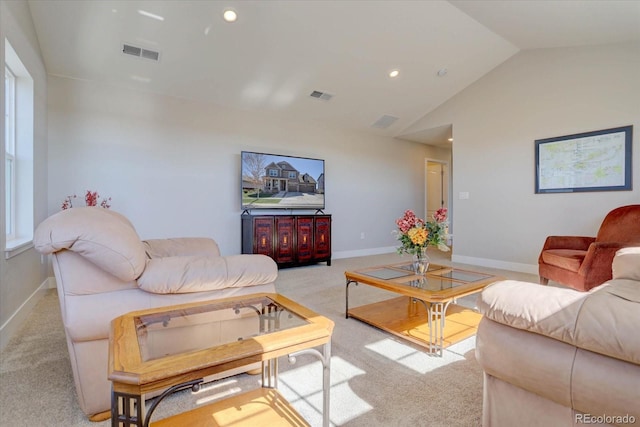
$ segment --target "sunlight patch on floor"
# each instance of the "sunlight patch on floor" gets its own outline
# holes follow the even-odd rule
[[[202,405],[225,398],[241,393],[242,389],[239,387],[232,387],[227,390],[204,397],[197,400],[196,403],[198,405]]]
[[[311,425],[320,425],[322,418],[323,397],[322,390],[322,364],[317,361],[279,373],[278,388],[282,394]],[[349,385],[349,381],[358,376],[365,375],[365,371],[339,357],[331,357],[330,396],[330,420],[333,425],[341,425],[372,410],[372,406],[356,394]]]
[[[400,364],[421,374],[425,374],[448,364],[462,360],[465,360],[463,356],[446,351],[444,351],[442,357],[429,355],[410,346],[388,338],[387,338],[365,346],[365,348],[374,352],[390,360]]]

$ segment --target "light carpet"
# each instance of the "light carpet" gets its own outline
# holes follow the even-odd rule
[[[428,355],[413,345],[354,319],[345,319],[345,286],[344,271],[408,259],[393,254],[334,260],[329,268],[325,264],[280,270],[276,286],[278,292],[333,320],[336,324],[332,340],[330,421],[333,426],[480,426],[482,405],[482,372],[474,357],[475,336],[446,349],[442,358]],[[73,381],[60,314],[56,290],[50,290],[38,304],[19,333],[15,335],[0,356],[0,425],[25,426],[109,426],[111,421],[89,422],[76,403]],[[301,356],[293,366],[283,357],[280,361],[279,390],[312,426],[322,426],[322,370],[320,362],[311,356]],[[208,384],[197,393],[183,391],[163,401],[152,418],[159,419],[232,394],[259,386],[259,376],[240,375]],[[394,295],[363,285],[350,287],[350,305],[354,306],[386,298]],[[474,270],[499,274],[514,279],[534,281],[536,277],[517,273],[470,267]],[[434,262],[451,265],[445,254],[434,252],[431,256]],[[462,303],[473,305],[476,297],[466,297]]]

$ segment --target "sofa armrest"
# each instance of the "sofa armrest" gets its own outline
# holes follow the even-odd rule
[[[624,279],[640,281],[640,246],[630,247],[623,248],[617,251],[612,263],[612,269],[613,279]]]
[[[563,249],[584,250],[588,249],[591,243],[595,242],[595,237],[581,236],[548,236],[545,241],[542,250],[555,249]]]
[[[612,278],[612,263],[617,252],[621,249],[629,246],[629,243],[623,242],[593,242],[589,247],[578,272],[582,277],[589,277],[591,282],[596,283],[603,283]]]
[[[144,247],[131,223],[122,215],[112,210],[96,207],[80,207],[61,211],[45,219],[35,230],[34,239],[35,250],[43,254],[51,254],[65,249],[76,253],[105,271],[125,282],[132,281],[139,277],[145,267],[145,256]]]
[[[147,266],[137,282],[139,287],[145,291],[158,294],[171,294],[209,291],[235,287],[244,287],[272,283],[277,279],[277,264],[270,258],[263,255],[248,255],[235,255],[227,257],[181,256],[158,258],[153,258],[147,261]]]
[[[184,237],[182,238],[152,239],[143,241],[148,258],[159,258],[177,256],[220,256],[219,248],[217,244],[213,239],[207,238]]]
[[[511,280],[505,280],[493,284],[484,289],[480,294],[477,302],[478,308],[485,317],[496,322],[519,329],[536,333],[566,342],[572,342],[575,324],[581,307],[588,293],[580,292],[570,289],[543,286],[538,284]]]

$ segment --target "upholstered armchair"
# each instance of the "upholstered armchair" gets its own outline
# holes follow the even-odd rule
[[[107,377],[108,365],[108,341],[111,321],[118,316],[136,310],[264,292],[274,293],[278,267],[271,258],[261,255],[241,255],[221,256],[216,241],[206,238],[188,238],[141,240],[129,220],[115,211],[96,207],[83,207],[65,210],[51,216],[36,228],[34,243],[38,252],[52,255],[52,262],[79,406],[93,421],[108,418],[111,405],[110,389],[111,385]],[[225,373],[229,375],[260,367],[256,365]]]
[[[592,288],[601,284],[612,278],[612,262],[616,251],[623,247],[640,246],[640,205],[630,205],[617,208],[608,213],[602,223],[596,237],[572,236],[548,236],[539,256],[539,269],[540,283],[547,284],[549,280],[583,291],[587,291]]]

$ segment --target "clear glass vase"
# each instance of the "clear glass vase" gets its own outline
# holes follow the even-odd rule
[[[413,264],[415,273],[418,275],[423,275],[427,273],[429,266],[430,260],[427,254],[427,248],[425,247],[418,250],[418,251],[414,256],[414,260]]]

